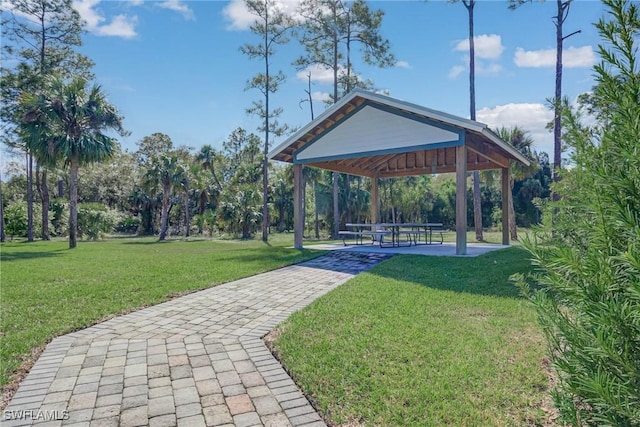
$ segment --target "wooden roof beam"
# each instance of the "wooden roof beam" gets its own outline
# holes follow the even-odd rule
[[[510,163],[508,158],[504,156],[496,151],[489,148],[483,143],[478,143],[470,138],[466,142],[467,149],[488,160],[496,165],[496,168],[501,167],[508,168]]]
[[[388,154],[386,155],[373,157],[370,162],[367,166],[367,168],[373,169],[377,169],[385,164],[396,156],[396,154]]]
[[[372,172],[368,170],[355,167],[348,165],[344,165],[338,164],[334,162],[328,161],[330,162],[325,162],[309,163],[305,165],[311,166],[333,171],[345,173],[353,175],[363,176],[368,177],[372,177],[374,176]]]

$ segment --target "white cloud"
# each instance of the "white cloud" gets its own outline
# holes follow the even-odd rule
[[[412,68],[410,64],[406,61],[398,61],[395,63],[395,67],[398,68],[410,69]]]
[[[482,35],[474,36],[474,52],[476,58],[487,59],[498,59],[505,49],[502,44],[500,35],[492,34],[487,35]],[[458,41],[454,49],[456,51],[469,52],[469,40],[467,39]]]
[[[555,67],[556,61],[556,49],[546,49],[542,50],[526,51],[522,48],[517,48],[514,57],[514,62],[519,67],[530,67],[534,68],[551,67]],[[596,62],[596,56],[592,46],[587,45],[579,48],[573,47],[569,47],[563,51],[563,68],[585,68],[593,66]]]
[[[190,20],[194,19],[194,14],[192,10],[185,4],[180,0],[166,0],[156,4],[157,6],[163,8],[171,10],[179,13],[183,15],[186,20]]]
[[[231,0],[224,8],[222,12],[225,20],[229,22],[227,29],[230,30],[248,30],[255,21],[256,17],[246,6],[245,0]],[[272,6],[295,20],[300,19],[297,10],[301,0],[275,0]]]
[[[544,151],[553,156],[553,134],[546,129],[546,125],[553,119],[553,111],[549,109],[544,105],[539,103],[510,103],[508,104],[495,106],[494,108],[485,107],[477,111],[476,116],[478,121],[485,123],[494,130],[503,127],[509,128],[515,126],[527,131],[534,141],[534,148],[539,152]]]
[[[125,38],[132,38],[136,36],[135,26],[138,20],[137,16],[129,16],[121,14],[114,17],[110,23],[104,24],[107,20],[96,8],[99,4],[101,0],[77,0],[73,2],[73,6],[78,12],[86,24],[86,29],[91,33],[102,36],[115,36]]]
[[[451,68],[448,74],[449,79],[454,79],[464,71],[465,71],[466,67],[465,66],[457,65]]]
[[[78,0],[73,2],[73,6],[80,15],[80,16],[85,22],[88,29],[96,28],[106,19],[93,9],[101,0]]]
[[[223,10],[223,15],[227,21],[231,21],[227,28],[231,30],[248,30],[251,24],[255,21],[255,16],[247,8],[244,0],[232,0]]]
[[[500,73],[503,68],[500,64],[494,63],[487,63],[480,61],[475,61],[475,71],[476,75],[481,75],[485,76],[496,75]],[[453,79],[457,78],[460,74],[468,69],[468,56],[464,60],[466,65],[459,65],[453,66],[450,70],[448,74],[448,78]]]
[[[325,92],[315,91],[317,92],[312,92],[311,96],[312,100],[316,101],[327,102],[331,100],[331,97],[329,93]]]
[[[333,70],[332,69],[319,64],[314,64],[296,73],[296,78],[303,81],[307,81],[309,73],[311,73],[311,79],[313,82],[317,82],[325,84],[333,84],[334,78]],[[345,70],[341,67],[338,71],[340,76]]]
[[[494,75],[499,73],[504,68],[500,64],[494,63],[485,64],[485,63],[478,61],[475,65],[475,70],[478,75]]]
[[[505,49],[502,44],[500,35],[492,34],[487,35],[482,35],[474,36],[475,72],[478,75],[497,75],[503,70],[502,66],[494,61],[498,60]],[[454,66],[449,70],[448,79],[455,79],[463,72],[469,69],[469,54],[467,53],[463,59],[464,65],[458,65]],[[469,52],[469,43],[468,38],[457,42],[453,51]]]
[[[98,35],[107,36],[115,36],[125,38],[134,38],[137,34],[135,30],[135,26],[138,20],[137,16],[116,15],[110,24],[101,26],[92,31]]]

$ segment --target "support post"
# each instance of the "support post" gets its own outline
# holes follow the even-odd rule
[[[466,147],[463,143],[463,145],[456,147],[456,255],[467,255],[467,200],[466,195],[467,183],[467,154]]]
[[[511,194],[510,181],[510,177],[509,168],[502,168],[501,182],[502,192],[502,245],[509,245],[510,241],[509,240],[509,209]]]
[[[294,167],[294,236],[294,247],[300,250],[303,246],[304,218],[302,218],[303,181],[302,166],[301,164],[295,164]]]
[[[371,178],[371,192],[370,209],[371,223],[374,224],[379,222],[379,198],[378,183],[378,179],[377,175],[372,177]]]

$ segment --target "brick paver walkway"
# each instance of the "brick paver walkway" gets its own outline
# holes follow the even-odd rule
[[[325,426],[323,422],[296,385],[260,339],[289,315],[388,256],[376,254],[332,253],[310,261],[221,285],[107,321],[83,330],[60,337],[50,343],[16,393],[3,414],[2,425],[95,426]]]

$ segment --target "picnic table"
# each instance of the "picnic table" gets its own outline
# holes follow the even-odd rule
[[[433,233],[439,234],[440,238],[440,244],[443,244],[443,234],[446,232],[443,228],[443,223],[348,223],[344,225],[350,230],[343,230],[338,232],[343,238],[343,242],[346,247],[346,238],[351,237],[355,238],[356,244],[363,244],[363,237],[370,237],[373,245],[377,240],[381,247],[389,247],[408,246],[422,244],[433,244]],[[385,237],[391,237],[391,241],[385,241]],[[421,236],[424,236],[424,241],[421,242]],[[403,241],[400,237],[407,238]]]
[[[435,234],[439,235],[440,239],[439,244],[443,243],[444,234],[447,232],[443,227],[443,223],[402,223],[401,226],[405,228],[409,228],[414,231],[417,231],[415,243],[416,245],[420,244],[433,244],[433,235]],[[424,242],[422,243],[420,241],[420,237],[424,234]]]

